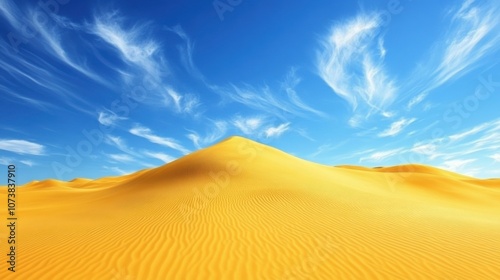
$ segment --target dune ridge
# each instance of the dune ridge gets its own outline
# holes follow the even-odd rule
[[[77,179],[70,182],[51,180],[30,183],[19,189],[18,273],[11,273],[5,268],[0,271],[0,279],[500,279],[500,184],[499,179],[481,180],[425,166],[415,165],[372,169],[346,166],[332,167],[305,161],[268,146],[240,137],[231,137],[213,146],[200,150],[161,167],[145,170],[125,176],[103,178],[95,180]],[[8,234],[3,227],[1,236]],[[5,197],[5,187],[0,192]]]

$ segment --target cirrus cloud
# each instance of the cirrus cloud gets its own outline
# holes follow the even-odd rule
[[[44,155],[45,153],[45,148],[43,145],[36,143],[24,140],[10,139],[0,139],[0,150],[3,150],[19,154],[38,155]]]
[[[338,96],[346,100],[352,107],[355,113],[354,120],[350,122],[352,126],[359,123],[359,119],[369,116],[374,112],[383,111],[393,100],[398,89],[395,80],[388,75],[384,65],[385,50],[380,32],[382,21],[381,15],[377,13],[366,14],[362,13],[352,19],[335,24],[327,35],[322,41],[322,48],[318,51],[317,70],[320,76]]]

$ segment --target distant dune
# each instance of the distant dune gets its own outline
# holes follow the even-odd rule
[[[304,279],[500,279],[500,180],[480,180],[421,165],[370,168],[346,166],[332,167],[305,161],[273,148],[239,137],[232,137],[213,146],[193,153],[161,167],[141,171],[130,175],[93,180],[77,179],[70,182],[51,180],[30,183],[19,189],[17,273],[7,272],[6,255],[7,227],[1,226],[3,255],[0,279]],[[1,188],[1,197],[6,198],[6,188]],[[6,213],[2,210],[4,222]]]

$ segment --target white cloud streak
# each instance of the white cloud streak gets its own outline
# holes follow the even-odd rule
[[[164,153],[156,152],[151,152],[147,151],[143,154],[149,157],[157,159],[163,161],[164,163],[168,163],[175,160],[176,158],[171,156]]]
[[[165,29],[170,32],[172,32],[182,39],[185,45],[179,45],[178,48],[181,60],[184,67],[189,74],[195,78],[206,83],[206,79],[196,66],[193,59],[193,55],[195,46],[193,42],[192,42],[190,38],[180,25],[178,25],[171,28],[166,27]]]
[[[128,154],[109,154],[108,157],[113,160],[119,162],[125,163],[130,162],[134,162],[134,158],[132,157]]]
[[[392,123],[389,128],[379,133],[378,136],[381,137],[395,136],[402,132],[404,128],[405,128],[415,121],[417,119],[413,118],[409,119],[405,118],[401,118],[401,119]]]
[[[347,101],[352,107],[355,113],[354,121],[350,124],[355,125],[375,112],[383,110],[392,102],[398,88],[394,79],[390,78],[385,69],[383,60],[386,51],[383,46],[383,41],[379,35],[382,22],[381,16],[377,13],[367,14],[363,13],[347,21],[335,24],[327,36],[322,41],[322,47],[318,52],[317,70],[320,76],[336,94]]]
[[[417,143],[412,147],[411,151],[415,153],[431,156],[431,160],[436,154],[437,149],[437,145],[430,143]]]
[[[69,24],[68,20],[54,13],[49,15],[44,12],[39,6],[35,6],[17,1],[1,1],[0,6],[0,13],[13,27],[7,35],[8,40],[0,41],[0,68],[7,72],[7,76],[12,76],[15,81],[8,80],[6,84],[11,88],[29,86],[37,86],[36,91],[45,94],[56,95],[69,106],[87,114],[93,114],[81,105],[92,106],[88,101],[73,93],[74,90],[67,81],[68,76],[75,76],[73,72],[68,73],[68,68],[75,70],[94,81],[111,88],[109,83],[86,65],[86,59],[83,53],[67,47],[69,42],[74,40],[68,40],[73,34],[68,28],[74,29],[74,23]],[[23,90],[17,90],[13,92],[8,90],[3,90],[8,94],[25,103],[46,111],[60,108],[54,104],[42,101],[37,98],[30,96]],[[59,62],[69,67],[60,67]],[[23,48],[30,48],[29,52]]]
[[[173,106],[174,110],[178,113],[185,113],[189,114],[193,113],[196,108],[200,106],[200,102],[198,98],[194,95],[188,94],[183,95],[171,88],[167,88],[166,91],[167,94],[164,97],[164,101],[167,106]]]
[[[445,169],[473,176],[480,174],[485,175],[489,172],[477,167],[478,166],[491,164],[490,158],[494,160],[499,158],[497,151],[500,151],[500,120],[497,119],[479,124],[463,131],[454,134],[416,143],[413,147],[407,150],[405,150],[416,155],[408,158],[424,163],[442,167]],[[476,163],[476,167],[469,166],[472,162]]]
[[[491,158],[496,162],[500,162],[500,153],[497,153],[491,156],[489,157]]]
[[[395,155],[399,154],[405,150],[401,148],[396,148],[398,149],[394,149],[383,151],[374,152],[368,156],[360,158],[360,162],[366,161],[370,161],[379,162],[391,157],[395,156]]]
[[[196,147],[199,148],[206,145],[211,144],[217,140],[224,136],[227,131],[228,127],[228,124],[224,121],[214,121],[209,133],[208,133],[204,136],[200,136],[200,134],[194,131],[189,131],[192,133],[187,134],[186,137],[191,140]]]
[[[107,169],[112,171],[120,175],[125,175],[133,173],[130,171],[126,171],[120,168],[115,166],[111,167],[107,166],[103,166],[104,169]]]
[[[428,93],[422,93],[417,95],[410,100],[407,105],[407,109],[411,110],[412,108],[420,103],[427,97]]]
[[[300,98],[297,93],[295,88],[296,88],[302,80],[297,76],[297,72],[296,68],[291,68],[287,74],[284,81],[283,81],[281,86],[283,90],[287,93],[287,96],[291,104],[299,109],[312,114],[322,117],[326,117],[326,114],[311,107],[305,104]]]
[[[242,132],[247,135],[257,134],[259,130],[264,123],[265,122],[265,118],[260,116],[250,117],[245,117],[237,116],[233,119],[232,124]]]
[[[117,13],[113,12],[94,16],[94,23],[88,26],[89,32],[97,36],[114,48],[127,64],[136,66],[151,76],[159,80],[160,76],[160,70],[164,71],[167,65],[158,65],[162,61],[158,54],[159,45],[153,40],[145,38],[148,26],[137,24],[130,28],[126,29],[122,26],[123,18],[119,17]]]
[[[3,165],[9,165],[13,163],[14,161],[10,158],[4,157],[0,157],[0,164]]]
[[[267,138],[278,137],[280,136],[289,129],[290,123],[284,123],[274,127],[268,127],[265,131],[265,135]]]
[[[490,130],[490,132],[493,132],[500,129],[500,120],[494,120],[496,121],[485,122],[463,132],[457,133],[449,136],[450,141],[456,141],[461,140],[464,138],[477,134],[486,130]]]
[[[125,139],[124,141],[121,137],[109,135],[105,138],[105,143],[118,149],[125,153],[132,155],[137,156],[137,153],[131,148],[126,144]]]
[[[2,1],[0,4],[0,11],[3,16],[15,30],[12,34],[16,35],[18,40],[24,40],[25,43],[30,40],[37,40],[38,45],[46,50],[50,54],[68,66],[90,78],[107,86],[107,82],[97,75],[84,64],[80,61],[75,61],[76,54],[72,56],[64,49],[62,35],[64,30],[76,28],[77,24],[72,23],[63,17],[56,14],[55,13],[48,15],[38,6],[29,6],[24,9],[20,9],[18,4],[15,4],[11,1]]]
[[[431,50],[431,54],[427,61],[422,62],[420,67],[410,76],[415,77],[408,82],[409,87],[408,91],[411,92],[415,89],[428,92],[444,84],[449,81],[460,77],[474,69],[483,62],[482,59],[490,56],[500,49],[500,7],[497,1],[493,0],[478,1],[472,0],[465,0],[460,5],[449,10],[448,15],[449,26],[446,28],[447,32],[435,45]]]
[[[443,165],[444,168],[450,170],[450,171],[459,172],[467,165],[475,161],[475,159],[456,159],[454,160],[445,161],[443,164]]]
[[[135,83],[144,84],[146,79],[153,90],[148,89],[147,95],[142,102],[153,106],[166,105],[173,109],[176,113],[183,114],[191,114],[194,118],[202,113],[194,111],[201,105],[200,99],[195,93],[182,94],[174,87],[173,82],[165,82],[170,76],[170,68],[167,60],[161,48],[162,44],[158,41],[151,37],[153,26],[149,24],[134,24],[131,28],[125,24],[126,18],[119,16],[117,12],[103,14],[95,15],[93,23],[88,25],[89,32],[97,36],[111,47],[118,54],[121,59],[129,68],[120,72],[126,83],[130,84]],[[187,50],[187,65],[194,67],[191,56],[192,48]],[[179,26],[175,31],[183,38],[189,39]]]
[[[36,165],[33,161],[29,160],[22,160],[18,161],[25,165],[31,167],[35,165]]]
[[[185,148],[174,139],[165,137],[162,137],[154,134],[149,128],[141,126],[142,125],[137,125],[128,131],[130,132],[130,133],[137,136],[144,138],[153,143],[171,148],[172,149],[179,151],[184,154],[187,154],[191,152],[189,150]]]
[[[24,140],[8,139],[0,139],[0,150],[3,150],[23,155],[23,154],[34,155],[44,155],[45,153],[45,148],[43,145],[28,141]]]
[[[358,126],[374,112],[382,112],[395,101],[399,102],[407,98],[411,100],[406,105],[408,111],[424,100],[429,92],[442,85],[469,72],[482,63],[489,62],[483,59],[491,56],[500,49],[500,7],[496,1],[490,0],[483,1],[465,0],[448,12],[449,25],[442,37],[431,49],[431,55],[426,59],[417,63],[417,67],[404,83],[397,83],[394,76],[390,76],[384,65],[384,59],[387,53],[381,33],[382,20],[380,13],[360,13],[356,17],[334,24],[328,34],[321,41],[322,45],[318,52],[317,69],[319,75],[337,95],[346,100],[352,106],[354,113],[348,123],[352,126]],[[405,92],[406,96],[399,94]],[[396,100],[397,95],[401,96]]]
[[[498,2],[494,1],[482,1],[466,0],[454,14],[452,19],[453,27],[447,37],[447,43],[440,63],[436,71],[436,83],[438,84],[446,81],[460,73],[468,72],[466,70],[480,59],[499,47],[498,45],[500,38],[498,33],[500,25]]]
[[[289,116],[308,116],[313,115],[323,117],[327,114],[314,109],[307,105],[299,97],[295,89],[300,80],[296,75],[296,71],[293,67],[287,74],[279,90],[275,90],[268,86],[257,88],[249,85],[239,86],[232,84],[227,87],[211,86],[209,87],[227,100],[239,103],[260,113],[272,114],[280,118],[285,119]]]
[[[110,111],[102,111],[98,113],[98,122],[103,125],[107,126],[111,126],[115,125],[118,121],[128,119],[125,117],[121,117],[117,115],[114,112]]]
[[[22,27],[22,23],[21,23],[24,18],[22,15],[21,11],[17,8],[17,6],[13,4],[13,1],[1,1],[0,4],[0,11],[1,13],[13,28],[19,29]]]
[[[175,26],[171,28],[166,27],[165,29],[176,34],[184,41],[184,45],[178,47],[184,68],[195,78],[203,82],[208,88],[222,96],[226,100],[239,103],[256,110],[260,112],[270,113],[282,118],[287,114],[292,115],[305,115],[310,114],[326,118],[326,114],[307,105],[297,94],[296,87],[301,81],[297,76],[296,69],[292,67],[286,75],[285,79],[281,82],[281,86],[280,90],[275,90],[267,86],[259,88],[248,85],[238,86],[232,84],[223,87],[210,84],[205,77],[196,66],[193,60],[194,44],[184,30],[179,26]],[[175,95],[168,94],[175,99]],[[283,92],[285,96],[282,96]]]

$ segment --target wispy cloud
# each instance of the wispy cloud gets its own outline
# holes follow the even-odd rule
[[[451,135],[433,139],[426,144],[435,147],[435,151],[430,156],[431,160],[437,158],[446,160],[461,159],[466,156],[478,158],[486,156],[481,152],[493,153],[500,148],[500,121],[498,119],[482,123],[466,130]]]
[[[34,163],[36,162],[34,162],[30,160],[21,160],[18,162],[20,162],[25,165],[31,167],[37,164]]]
[[[141,152],[136,152],[130,147],[128,147],[124,140],[119,137],[111,136],[106,137],[106,143],[110,145],[115,147],[125,153],[121,154],[117,153],[113,154],[103,154],[110,159],[109,162],[114,164],[118,163],[125,164],[128,166],[135,164],[148,167],[153,167],[154,165],[144,161],[143,162],[144,156],[163,160],[172,158],[165,154],[161,153],[145,151]]]
[[[138,24],[134,25],[130,28],[124,28],[123,25],[124,18],[119,16],[118,12],[111,12],[109,13],[99,14],[94,17],[94,22],[88,26],[89,32],[97,36],[114,48],[125,62],[130,65],[137,67],[158,81],[160,78],[162,71],[165,71],[167,66],[161,64],[162,60],[158,54],[159,50],[159,46],[157,42],[147,37],[149,25],[145,24]]]
[[[386,48],[384,46],[384,41],[382,37],[379,37],[378,40],[378,46],[379,56],[382,58],[384,58],[387,52]]]
[[[301,136],[302,137],[312,142],[316,142],[316,140],[310,136],[307,130],[303,128],[298,127],[300,128],[295,128],[294,131],[295,132]]]
[[[128,154],[109,154],[108,157],[113,160],[119,162],[134,162],[134,158]]]
[[[131,129],[128,131],[132,134],[146,139],[153,143],[165,146],[178,151],[182,152],[183,154],[187,154],[191,152],[189,150],[185,148],[174,139],[165,137],[162,137],[154,134],[149,128],[141,126],[142,125],[136,125]]]
[[[265,118],[260,116],[249,117],[245,117],[237,116],[232,120],[232,124],[242,132],[245,134],[250,135],[254,134],[259,132],[259,130],[264,123],[265,122]]]
[[[393,122],[390,126],[390,127],[383,131],[378,134],[379,137],[385,137],[398,135],[405,128],[416,120],[415,118],[408,119],[406,118],[401,118],[400,120]]]
[[[287,74],[284,80],[281,85],[282,90],[286,91],[290,103],[299,109],[303,110],[304,112],[308,112],[321,117],[326,117],[326,114],[311,107],[304,103],[298,95],[296,89],[296,87],[300,84],[301,80],[297,75],[297,69],[292,67]]]
[[[93,71],[88,68],[83,62],[77,62],[75,59],[76,55],[70,56],[63,44],[63,42],[61,26],[57,25],[62,21],[56,21],[52,24],[44,23],[37,18],[38,14],[38,11],[34,9],[30,9],[28,16],[31,26],[33,27],[43,40],[38,42],[43,42],[43,46],[47,51],[49,53],[62,62],[88,77],[103,84],[107,85],[109,84]]]
[[[12,76],[15,81],[7,80],[8,89],[17,89],[24,87],[35,86],[37,92],[49,95],[55,95],[68,105],[84,113],[93,114],[84,107],[92,108],[92,104],[85,99],[75,94],[71,84],[67,82],[68,76],[76,76],[71,70],[68,74],[69,69],[75,70],[94,81],[109,88],[112,86],[86,64],[86,54],[75,48],[78,44],[68,47],[74,36],[73,23],[69,24],[68,20],[54,13],[49,16],[42,12],[41,7],[18,1],[1,1],[0,6],[0,15],[8,21],[12,27],[7,36],[8,40],[0,40],[0,55],[1,59],[0,70],[4,70],[7,76]],[[20,101],[43,110],[61,109],[52,102],[45,102],[36,96],[30,96],[30,92],[35,90],[10,90],[0,89]],[[9,36],[14,36],[13,42]],[[47,17],[42,19],[41,14]]]
[[[470,164],[474,162],[478,164],[491,164],[491,161],[484,161],[490,158],[494,160],[500,159],[496,152],[500,149],[500,121],[499,119],[482,123],[457,133],[436,138],[429,139],[425,141],[418,142],[412,147],[402,152],[412,152],[414,155],[408,157],[408,160],[417,160],[420,162],[442,167],[449,170],[472,176],[479,174],[488,174],[486,172],[477,167],[470,167]]]
[[[98,113],[98,122],[103,125],[107,126],[111,126],[115,125],[118,121],[128,119],[125,117],[121,117],[119,116],[115,113],[111,111],[102,111]]]
[[[4,157],[0,157],[0,165],[9,165],[14,164],[18,161],[12,158]],[[19,162],[27,166],[31,167],[36,165],[36,163],[31,160],[20,160],[17,162]]]
[[[181,26],[175,26],[171,28],[165,27],[165,29],[176,34],[184,41],[184,45],[178,47],[182,63],[185,69],[195,78],[201,81],[210,89],[219,94],[226,100],[242,104],[259,112],[263,112],[270,113],[283,118],[285,114],[298,115],[305,115],[310,114],[322,117],[327,117],[325,113],[315,109],[305,103],[299,96],[296,89],[301,80],[297,75],[297,69],[292,66],[281,83],[279,89],[273,89],[267,85],[261,88],[252,86],[247,84],[240,86],[232,84],[225,86],[218,86],[209,83],[205,77],[196,66],[193,59],[194,44],[190,38]],[[170,96],[176,96],[169,93]]]
[[[8,139],[0,139],[0,150],[3,150],[19,154],[40,155],[44,155],[45,153],[45,148],[43,145],[36,143],[24,140]]]
[[[90,105],[90,103],[69,90],[69,86],[65,80],[66,79],[64,71],[52,65],[44,59],[38,54],[27,52],[12,55],[6,49],[6,42],[0,40],[0,48],[4,48],[0,53],[0,72],[3,70],[1,81],[0,90],[13,97],[24,105],[29,105],[45,111],[53,111],[61,108],[51,102],[43,101],[40,97],[41,93],[50,96],[55,96],[62,101],[71,107],[84,112],[86,111],[78,104]],[[18,90],[23,87],[32,88],[37,88],[38,96],[29,95],[32,90]]]
[[[29,105],[44,111],[48,111],[58,109],[57,107],[52,104],[20,94],[17,92],[11,90],[4,86],[0,85],[0,91],[4,92],[7,95],[9,95],[14,98],[13,102],[14,101],[23,105]],[[7,99],[11,99],[6,96],[5,97]]]
[[[197,148],[201,148],[202,145],[212,144],[214,142],[224,136],[227,131],[228,127],[228,126],[227,122],[223,121],[214,121],[212,127],[210,128],[210,132],[203,136],[202,136],[198,133],[194,131],[189,131],[192,132],[186,135],[193,143]]]
[[[410,87],[426,91],[427,92],[436,88],[453,79],[455,79],[467,73],[480,65],[483,59],[491,55],[500,48],[500,10],[497,1],[491,0],[482,1],[466,0],[459,5],[454,7],[448,11],[448,18],[449,26],[446,33],[441,40],[437,42],[431,50],[432,54],[428,60],[421,65],[412,76],[417,78],[408,83]]]
[[[63,41],[62,34],[69,29],[73,29],[79,26],[73,23],[61,16],[53,13],[46,17],[45,20],[41,20],[40,15],[41,10],[40,6],[28,5],[22,6],[14,1],[2,1],[0,4],[0,13],[10,24],[14,28],[14,32],[17,36],[17,40],[25,40],[24,42],[32,38],[36,37],[37,45],[42,48],[57,59],[77,71],[94,80],[106,85],[107,83],[93,71],[91,70],[81,61],[76,60],[77,56],[68,52],[63,45]]]
[[[386,118],[391,118],[395,116],[396,114],[395,112],[389,111],[384,111],[380,113],[382,114],[381,115]]]
[[[268,138],[274,137],[278,137],[280,136],[289,129],[290,123],[284,123],[274,127],[268,127],[265,131],[265,136]]]
[[[475,159],[456,159],[454,160],[445,161],[443,164],[443,165],[444,168],[455,172],[459,172],[467,165],[475,161]]]
[[[14,162],[11,158],[5,157],[0,157],[0,164],[3,165],[9,165],[13,163]]]
[[[500,162],[500,153],[496,153],[496,154],[490,156],[490,158],[491,158],[496,162]]]
[[[120,168],[115,166],[111,167],[107,166],[103,166],[104,169],[107,169],[112,171],[120,175],[126,175],[132,173],[131,171],[126,171]]]
[[[482,132],[486,130],[490,130],[490,132],[493,132],[497,130],[500,130],[500,120],[494,120],[492,121],[483,123],[466,130],[462,132],[450,135],[449,138],[451,141],[455,141],[462,140],[462,139],[476,134]]]
[[[125,153],[132,155],[137,155],[137,153],[130,147],[126,144],[125,139],[124,141],[121,137],[109,135],[105,137],[105,143],[118,149]]]
[[[412,108],[420,103],[427,97],[428,93],[422,93],[417,95],[410,100],[407,105],[407,109],[411,110]]]
[[[290,122],[280,123],[282,124],[273,124],[271,119],[263,116],[259,116],[243,117],[238,115],[234,117],[231,123],[240,131],[245,134],[250,136],[262,138],[263,137],[267,138],[278,137],[290,129]],[[302,135],[304,132],[300,130],[296,131]]]
[[[354,17],[345,21],[334,24],[328,34],[321,41],[322,45],[318,52],[317,65],[317,70],[320,76],[336,94],[347,101],[352,106],[354,113],[348,123],[352,126],[359,126],[367,117],[376,112],[382,113],[395,101],[400,102],[408,98],[406,106],[410,110],[423,101],[432,90],[467,73],[485,61],[484,58],[490,56],[500,49],[500,9],[496,1],[483,1],[465,0],[448,12],[448,27],[440,40],[430,50],[431,55],[418,63],[411,76],[399,78],[406,80],[403,84],[396,82],[396,78],[387,71],[384,63],[384,59],[388,51],[385,47],[383,38],[381,34],[382,20],[380,13],[361,13]]]
[[[177,25],[173,27],[164,27],[165,30],[172,32],[178,36],[183,40],[184,44],[178,46],[180,57],[183,65],[187,72],[193,77],[207,83],[206,79],[202,73],[199,70],[195,64],[193,59],[193,55],[195,46],[191,39],[180,25]]]
[[[382,161],[386,159],[394,156],[399,154],[405,150],[402,148],[396,148],[398,149],[393,149],[384,151],[380,151],[372,153],[369,155],[365,157],[361,157],[360,160],[360,162],[367,161],[372,161],[377,162]]]
[[[389,76],[384,66],[385,49],[381,38],[380,31],[382,23],[381,15],[377,13],[366,14],[362,13],[352,19],[333,25],[329,33],[322,41],[322,47],[318,52],[317,70],[320,76],[330,87],[334,92],[351,104],[354,111],[356,121],[352,121],[350,125],[354,125],[374,112],[383,111],[393,100],[398,88],[394,79]]]
[[[88,25],[89,32],[97,36],[115,51],[128,68],[120,70],[120,73],[127,84],[139,84],[143,85],[147,80],[148,87],[155,90],[148,89],[148,93],[141,102],[154,106],[168,106],[175,112],[181,114],[188,114],[194,117],[198,116],[203,112],[194,110],[199,108],[201,104],[200,97],[195,93],[191,92],[183,94],[179,89],[178,84],[172,78],[170,65],[163,50],[161,41],[154,37],[155,26],[149,23],[137,23],[131,26],[127,24],[127,17],[120,16],[118,12],[109,12],[95,15],[93,23]],[[191,56],[192,49],[186,50],[187,61],[186,65],[195,69]],[[182,29],[180,27],[173,29],[183,38],[189,39]]]
[[[411,149],[412,152],[429,156],[432,160],[436,155],[437,157],[437,150],[438,146],[436,144],[428,143],[416,143]]]
[[[233,84],[225,87],[211,86],[211,89],[220,94],[224,99],[242,104],[247,107],[255,110],[260,113],[272,114],[280,118],[285,119],[290,116],[299,116],[306,117],[312,115],[323,117],[327,116],[324,113],[314,109],[304,103],[299,97],[295,88],[300,81],[297,77],[293,68],[292,68],[285,78],[281,85],[280,89],[276,90],[266,85],[266,86],[259,88],[249,85],[237,86]]]
[[[177,113],[185,113],[192,114],[196,108],[200,106],[200,101],[195,95],[189,94],[182,95],[178,93],[178,92],[171,88],[166,88],[166,95],[164,95],[164,101],[167,106],[172,106]]]
[[[321,145],[317,148],[315,152],[310,155],[313,158],[335,150],[346,144],[349,141],[345,140],[334,144],[325,144]],[[367,153],[366,151],[365,153]]]
[[[21,12],[14,3],[14,1],[1,1],[0,4],[0,11],[4,18],[9,22],[11,26],[17,29],[23,28],[22,27],[22,23],[24,19]]]
[[[500,39],[499,29],[500,25],[500,21],[498,5],[498,1],[485,1],[465,0],[458,10],[452,10],[452,28],[446,38],[448,42],[444,50],[442,59],[436,71],[437,76],[436,83],[441,83],[446,81],[460,73],[465,73],[468,68],[482,58],[489,54],[490,52],[499,48],[498,43]]]
[[[497,152],[500,148],[500,121],[498,119],[482,123],[458,133],[452,134],[417,142],[412,146],[404,146],[396,148],[379,151],[371,149],[371,150],[360,152],[360,162],[378,162],[382,164],[388,160],[394,161],[394,157],[398,155],[397,162],[402,163],[412,162],[435,165],[451,171],[474,176],[486,173],[475,165],[471,167],[471,163],[492,164],[491,161],[483,161],[491,158],[495,164],[500,161],[500,156]],[[353,158],[352,152],[350,158]]]
[[[149,157],[157,159],[163,161],[164,163],[168,163],[175,160],[176,158],[164,153],[156,152],[151,152],[147,151],[143,153],[145,154],[144,155]]]

